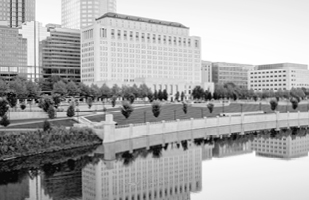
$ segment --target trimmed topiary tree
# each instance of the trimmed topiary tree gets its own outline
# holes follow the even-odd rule
[[[278,105],[278,103],[276,99],[272,99],[271,101],[270,99],[270,106],[272,111],[275,111],[277,109]]]
[[[292,107],[295,111],[296,110],[298,106],[299,101],[295,98],[291,98],[290,103],[291,101]]]
[[[188,107],[187,103],[183,103],[183,107],[182,108],[184,113],[187,114],[187,111]]]
[[[10,120],[8,118],[6,114],[3,116],[2,117],[0,121],[0,125],[5,126],[3,127],[7,127],[10,123]]]
[[[45,120],[43,124],[43,130],[46,131],[50,130],[51,129],[51,125],[49,121],[47,120]]]
[[[116,96],[113,96],[111,100],[112,107],[115,107],[117,98]]]
[[[206,105],[208,106],[207,107],[210,113],[212,113],[214,108],[214,104],[210,103]]]
[[[127,101],[123,101],[122,103],[121,112],[122,114],[126,119],[129,118],[129,117],[133,111],[133,108],[131,104]]]
[[[54,119],[56,116],[56,112],[53,106],[50,106],[47,111],[48,116],[50,119]]]
[[[88,108],[90,109],[92,106],[93,101],[92,97],[88,97],[87,100]]]
[[[75,109],[73,105],[70,105],[67,110],[67,116],[70,117],[74,117],[75,115]]]
[[[23,111],[26,107],[26,106],[23,102],[20,106],[20,107]]]
[[[159,101],[154,101],[152,104],[152,110],[153,114],[156,118],[160,115],[161,109],[161,105]]]

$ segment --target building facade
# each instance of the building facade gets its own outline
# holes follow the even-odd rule
[[[18,27],[22,25],[22,23],[29,21],[35,21],[35,12],[36,4],[35,6],[36,1],[34,0],[0,0],[0,21],[4,21],[8,23],[6,24],[11,27]]]
[[[91,25],[95,22],[95,19],[104,14],[108,12],[116,12],[117,9],[116,4],[116,0],[62,0],[61,13],[62,26],[66,28],[76,29],[80,29]]]
[[[128,166],[126,166],[120,161],[106,161],[100,160],[97,165],[89,164],[82,170],[83,190],[83,200],[90,200],[131,199],[156,199],[185,200],[190,199],[190,192],[199,192],[202,188],[202,152],[201,147],[189,146],[187,151],[176,148],[176,144],[169,144],[168,149],[163,151],[160,159],[155,158],[151,155],[149,155],[145,158],[139,157],[135,159],[135,161]]]
[[[42,41],[46,40],[50,35],[50,34],[47,30],[47,28],[42,26],[42,24],[43,23],[31,21],[33,22],[24,22],[19,30],[19,34],[23,37],[21,38],[26,39],[27,43],[27,65],[27,69],[26,73],[27,75],[27,79],[31,80],[35,80],[42,77],[42,53],[41,55],[42,47]]]
[[[0,26],[0,46],[1,44],[0,53],[0,77],[5,80],[8,81],[12,80],[17,75],[23,76],[27,76],[27,39],[23,38],[21,34],[19,34],[19,28],[11,28],[7,26]]]
[[[248,88],[248,71],[252,71],[255,67],[253,65],[243,64],[230,63],[220,62],[214,62],[216,63],[212,63],[212,78],[213,82],[219,84],[223,84],[232,82],[233,83],[241,88]]]
[[[200,37],[189,36],[189,29],[182,24],[119,14],[112,13],[108,13],[97,19],[95,24],[82,30],[82,42],[81,46],[82,50],[82,62],[81,75],[82,81],[88,84],[95,83],[99,85],[110,82],[120,84],[134,84],[145,83],[154,90],[159,88],[166,89],[169,94],[174,94],[178,91],[183,91],[189,95],[194,86],[201,84],[201,54]]]
[[[243,142],[235,141],[232,143],[222,143],[224,144],[215,143],[213,150],[213,157],[220,158],[232,156],[241,155],[245,154],[252,153],[251,141]]]
[[[49,24],[45,26],[50,35],[46,39],[42,41],[42,52],[41,50],[42,58],[42,75],[44,79],[48,79],[52,76],[58,76],[62,78],[62,79],[71,80],[76,82],[80,82],[80,31],[76,29],[72,29],[62,28],[61,25]]]
[[[309,73],[308,66],[299,64],[287,63],[279,64],[263,65],[257,66],[257,70],[252,71],[248,72],[248,83],[249,89],[253,89],[255,91],[272,90],[276,91],[280,89],[283,90],[290,90],[293,88],[300,88],[302,87],[309,88]]]
[[[209,61],[202,61],[202,67],[201,69],[202,83],[214,82],[212,80],[212,63]]]

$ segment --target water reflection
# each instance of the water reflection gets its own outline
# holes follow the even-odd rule
[[[203,171],[206,175],[202,176],[202,162],[209,163],[214,163],[227,157],[254,153],[260,157],[269,157],[289,160],[293,158],[308,156],[309,146],[309,137],[306,129],[297,129],[293,128],[288,130],[280,130],[260,131],[244,135],[234,134],[220,137],[197,138],[190,140],[175,141],[167,143],[158,140],[157,144],[142,147],[143,143],[133,143],[141,147],[136,149],[132,148],[132,143],[124,142],[117,145],[111,145],[112,148],[101,147],[50,154],[46,156],[32,157],[0,164],[0,200],[30,200],[34,199],[43,200],[121,200],[180,199],[195,199],[198,194],[206,194],[201,180],[209,178],[209,173],[217,173],[213,171]],[[121,150],[116,148],[123,145]]]
[[[199,192],[202,188],[202,173],[201,169],[202,159],[202,149],[188,141],[185,152],[178,143],[173,143],[168,145],[151,147],[148,151],[144,149],[137,150],[132,153],[127,152],[117,155],[118,160],[110,161],[105,161],[101,160],[97,165],[89,164],[82,170],[83,182],[83,200],[107,200],[111,199],[118,200],[167,199],[190,199],[190,192]],[[130,162],[122,158],[127,157],[134,158],[134,162]]]

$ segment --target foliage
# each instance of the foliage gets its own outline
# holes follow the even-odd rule
[[[111,100],[112,107],[115,107],[117,98],[116,96],[113,96]]]
[[[163,91],[162,93],[161,88],[158,93],[158,98],[161,102],[162,101],[164,97],[163,96]]]
[[[180,94],[178,90],[175,95],[175,101],[179,102],[177,101],[179,101]]]
[[[58,107],[61,102],[61,98],[60,94],[53,94],[52,96],[52,100],[54,103],[54,105],[57,109]]]
[[[183,107],[182,108],[184,113],[187,114],[187,111],[188,107],[187,103],[183,103]]]
[[[54,119],[56,116],[56,112],[53,106],[49,106],[49,107],[47,111],[48,116],[50,119]]]
[[[47,120],[45,120],[43,124],[43,130],[46,131],[50,130],[51,129],[51,125],[49,121]]]
[[[149,102],[153,102],[154,98],[154,96],[152,92],[150,91],[147,95],[147,97],[149,101]]]
[[[104,83],[100,89],[99,87],[99,97],[101,97],[104,101],[104,99],[112,97],[111,96],[111,89]]]
[[[154,101],[152,104],[152,110],[153,114],[156,118],[160,115],[161,109],[161,105],[159,101]]]
[[[206,105],[208,106],[207,107],[210,113],[212,113],[214,108],[214,104],[210,103]]]
[[[74,117],[75,115],[75,109],[73,105],[70,105],[67,110],[67,117]]]
[[[11,92],[15,94],[18,99],[23,99],[28,97],[28,92],[26,86],[26,81],[27,83],[26,79],[20,77],[16,77],[13,81],[9,82],[9,88]],[[14,105],[13,107],[15,107]]]
[[[168,96],[167,91],[165,88],[162,93],[162,99],[166,101],[168,100]]]
[[[14,108],[17,104],[17,97],[15,93],[11,92],[10,91],[7,95],[7,100],[11,108]]]
[[[9,105],[8,101],[4,98],[0,97],[0,117],[3,117],[7,112],[9,108]]]
[[[132,93],[125,93],[123,97],[124,97],[124,99],[128,101],[132,104],[133,104],[135,99],[135,95]]]
[[[115,83],[111,89],[111,95],[114,95],[118,97],[121,95],[121,88],[116,84]]]
[[[1,79],[0,80],[0,95],[1,97],[5,96],[8,90],[8,88],[9,88],[7,83]]]
[[[0,121],[0,125],[5,126],[3,127],[7,127],[10,123],[10,120],[8,118],[6,114],[3,116],[2,117]]]
[[[203,99],[204,97],[204,90],[201,86],[197,86],[193,89],[192,94],[193,98],[196,99]]]
[[[89,109],[92,107],[93,101],[92,97],[88,97],[87,100],[87,104]]]
[[[63,81],[59,81],[53,84],[53,94],[58,94],[62,96],[64,96],[68,93],[66,85]]]
[[[33,98],[31,99],[38,97],[41,89],[40,88],[38,84],[34,82],[30,81],[26,81],[25,86],[26,84],[27,97],[29,98]]]
[[[278,105],[278,101],[276,99],[272,99],[271,101],[270,99],[270,106],[272,111],[275,111],[277,109]]]
[[[39,107],[41,108],[46,112],[48,112],[49,107],[52,107],[54,105],[54,101],[52,100],[53,99],[47,96],[45,96],[41,98],[39,102]]]
[[[76,84],[74,83],[76,82],[70,81],[66,86],[67,94],[70,96],[78,96],[80,94],[80,90]]]
[[[149,100],[149,96],[152,95],[152,92],[150,88],[149,87],[148,88],[146,84],[142,84],[139,86],[139,90],[140,94],[139,97],[142,98],[148,97]]]
[[[182,90],[181,97],[181,101],[184,101],[185,97],[185,95],[183,91]]]
[[[292,107],[294,110],[297,109],[299,101],[298,103],[298,100],[295,98],[291,98],[290,103],[291,101]]]
[[[133,108],[131,104],[127,101],[123,101],[122,103],[121,112],[122,114],[126,119],[129,118],[129,117],[133,111]]]
[[[156,89],[153,95],[153,99],[155,100],[158,100],[158,93]]]
[[[26,106],[25,103],[22,103],[20,106],[21,109],[24,110],[25,110]]]
[[[90,94],[90,88],[86,85],[84,83],[80,83],[79,82],[78,87],[80,94],[80,96],[84,97],[88,97]]]

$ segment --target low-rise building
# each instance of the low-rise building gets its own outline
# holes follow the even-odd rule
[[[309,73],[308,66],[299,64],[287,63],[282,64],[262,65],[257,66],[257,70],[252,71],[248,72],[248,83],[249,89],[253,89],[255,91],[272,90],[276,91],[280,89],[283,90],[290,90],[293,88],[300,88],[302,87],[309,88]]]

